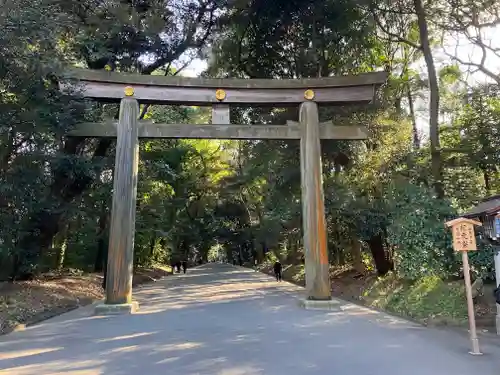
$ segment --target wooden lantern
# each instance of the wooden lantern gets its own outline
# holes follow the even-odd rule
[[[470,219],[462,218],[458,218],[447,222],[446,221],[445,225],[452,228],[453,240],[453,247],[455,251],[472,251],[477,250],[475,234],[474,229],[474,225],[482,226],[480,222]]]

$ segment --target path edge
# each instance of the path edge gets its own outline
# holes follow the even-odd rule
[[[73,304],[43,311],[31,317],[25,322],[14,325],[0,334],[0,337],[6,336],[13,333],[24,331],[28,328],[42,323],[46,321],[66,314],[82,308],[90,308],[94,309],[99,305],[104,303],[104,298],[95,299],[89,298],[83,298],[85,299],[80,299]],[[152,279],[137,285],[133,290],[139,289],[143,287],[163,280],[174,275],[173,273],[161,277],[157,279]],[[201,266],[199,265],[189,268],[196,268]]]

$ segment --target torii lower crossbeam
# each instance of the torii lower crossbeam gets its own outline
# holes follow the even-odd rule
[[[139,121],[138,124],[138,132],[139,138],[149,139],[160,138],[203,139],[238,139],[242,140],[259,139],[274,139],[278,140],[297,139],[301,139],[301,132],[299,124],[294,122],[289,122],[289,125],[250,125],[218,124],[160,124]],[[319,125],[319,135],[321,139],[352,140],[361,140],[367,138],[367,129],[363,126],[335,126],[330,122],[326,122]],[[107,138],[106,137],[116,138],[118,133],[117,130],[118,123],[112,122],[106,123],[86,123],[78,124],[75,129],[69,132],[68,136]]]

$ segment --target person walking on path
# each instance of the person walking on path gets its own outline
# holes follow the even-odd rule
[[[185,274],[187,269],[187,260],[186,262],[185,260],[181,262],[182,266],[183,273]]]
[[[179,261],[176,262],[176,267],[177,273],[180,273],[181,271],[181,262]]]
[[[280,282],[282,281],[282,266],[280,262],[278,261],[277,260],[274,264],[273,268],[276,278],[277,281]]]

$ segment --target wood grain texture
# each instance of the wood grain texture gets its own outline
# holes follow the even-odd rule
[[[194,78],[177,76],[143,75],[131,73],[115,72],[110,72],[102,70],[93,70],[76,68],[66,72],[61,78],[83,81],[107,83],[115,83],[129,85],[146,85],[180,87],[194,87],[215,89],[239,88],[248,89],[285,89],[289,88],[312,89],[323,87],[334,87],[368,85],[381,85],[388,79],[388,73],[382,72],[362,73],[364,74],[332,77],[297,79],[232,79]]]
[[[322,174],[320,139],[320,130],[317,104],[312,102],[305,102],[300,107],[301,143],[301,172],[304,240],[306,276],[306,288],[307,298],[313,300],[331,300],[331,287],[329,277],[329,269],[326,226]]]
[[[200,106],[220,103],[215,97],[215,89],[202,87],[181,87],[150,85],[134,85],[134,97],[143,103],[158,104],[195,105]],[[223,103],[230,104],[261,106],[284,106],[297,105],[304,101],[304,88],[299,88],[226,88],[227,96]],[[324,87],[316,88],[314,102],[329,104],[368,103],[373,100],[376,89],[376,85],[371,85],[331,87]],[[82,95],[86,97],[110,102],[119,101],[123,96],[124,89],[130,84],[122,83],[106,83],[90,81],[81,81],[81,86],[78,88]],[[63,82],[59,85],[63,91],[72,87]]]
[[[215,124],[154,124],[150,122],[139,124],[139,138],[169,138],[192,139],[300,139],[300,128],[298,123],[291,125],[240,125],[219,123]],[[320,139],[355,140],[367,139],[368,136],[366,127],[360,126],[335,126],[331,122],[320,124]],[[116,137],[117,133],[117,123],[107,122],[102,123],[85,123],[79,124],[67,134],[71,136],[88,137]]]
[[[113,195],[108,256],[106,292],[106,304],[120,304],[131,303],[132,292],[133,261],[137,186],[139,151],[138,130],[137,121],[139,114],[139,106],[136,99],[127,97],[122,99],[120,106],[117,140],[113,190]]]

